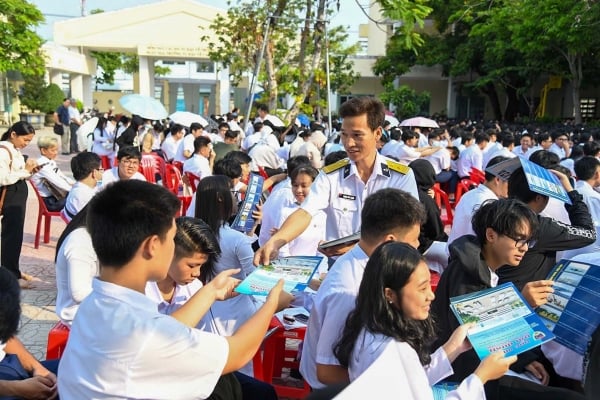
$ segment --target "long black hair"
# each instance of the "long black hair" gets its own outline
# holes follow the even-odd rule
[[[209,259],[201,266],[199,279],[205,284],[215,276],[215,265],[221,253],[221,250],[217,239],[214,233],[206,223],[200,219],[189,217],[177,217],[176,222],[177,230],[174,238],[175,246],[175,259],[179,259],[183,257],[189,257],[196,253],[201,253],[207,255]]]
[[[413,272],[424,260],[419,251],[407,244],[393,241],[389,241],[380,245],[373,253],[367,263],[356,301],[356,307],[348,316],[341,338],[335,346],[334,353],[342,366],[348,367],[359,334],[364,329],[371,333],[384,335],[397,341],[409,344],[417,352],[421,364],[428,365],[431,360],[429,347],[434,336],[434,325],[430,316],[425,320],[416,320],[406,317],[401,309],[388,302],[384,289],[389,288],[395,292],[401,291],[408,282]]]
[[[198,185],[196,193],[196,203],[194,216],[201,219],[210,227],[217,237],[219,236],[219,228],[225,224],[230,217],[233,211],[232,182],[229,177],[222,175],[212,175],[202,179]]]
[[[1,141],[5,141],[9,139],[11,132],[15,132],[17,136],[25,136],[31,134],[35,134],[35,130],[33,126],[28,123],[23,121],[19,121],[12,125],[8,130],[4,132],[0,138]]]

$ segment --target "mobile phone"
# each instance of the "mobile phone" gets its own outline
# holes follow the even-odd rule
[[[304,314],[298,313],[299,314],[295,314],[294,316],[297,321],[303,323],[307,323],[309,318],[308,316]]]

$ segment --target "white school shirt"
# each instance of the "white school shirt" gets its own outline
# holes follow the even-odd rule
[[[462,236],[469,234],[474,235],[471,222],[472,217],[475,212],[483,202],[489,199],[497,200],[498,198],[496,194],[484,184],[481,184],[476,188],[465,193],[460,199],[455,208],[455,210],[453,222],[447,243],[447,249],[453,241]]]
[[[399,161],[400,162],[407,165],[411,162],[421,157],[421,154],[412,147],[405,144],[402,144],[396,147],[396,155]]]
[[[457,170],[458,176],[462,178],[470,176],[470,172],[473,167],[483,171],[483,153],[476,144],[472,144],[465,149],[461,151],[457,163]]]
[[[281,212],[284,208],[293,204],[294,198],[291,188],[291,181],[288,176],[284,181],[279,183],[275,186],[263,205],[263,217],[261,223],[261,227],[258,239],[260,247],[262,246],[272,237],[271,230],[273,228],[280,228],[281,226],[280,219]]]
[[[483,154],[482,162],[482,166],[484,170],[487,166],[487,165],[491,159],[497,156],[501,156],[509,158],[513,158],[517,156],[516,155],[505,147],[497,148],[498,147],[490,149],[487,153]]]
[[[211,171],[209,160],[203,156],[199,154],[193,154],[193,156],[185,161],[183,167],[183,172],[189,172],[195,175],[201,179],[208,176],[212,176],[212,169]]]
[[[31,181],[36,187],[40,193],[41,197],[48,197],[53,196],[42,182],[42,178],[44,178],[56,186],[66,191],[70,191],[74,183],[73,179],[66,176],[59,168],[55,161],[51,160],[44,156],[41,156],[37,161],[38,165],[46,164],[38,172],[32,175]]]
[[[444,170],[450,169],[451,165],[451,159],[450,154],[448,150],[444,148],[440,148],[439,150],[432,154],[423,158],[430,162],[434,169],[436,175],[440,174]]]
[[[116,166],[104,171],[102,178],[102,187],[106,187],[109,183],[116,182],[120,180],[118,173],[118,166]],[[145,181],[147,180],[144,175],[138,171],[130,179]]]
[[[62,215],[69,221],[83,208],[84,208],[96,193],[98,187],[91,187],[84,183],[79,181],[77,181],[72,187],[66,199],[65,205],[63,209]]]
[[[312,184],[310,192],[300,207],[311,215],[315,215],[319,211],[323,210],[327,214],[326,231],[326,240],[332,240],[353,234],[360,230],[361,220],[361,212],[365,199],[371,194],[383,188],[395,188],[407,192],[418,200],[418,193],[413,171],[409,168],[377,153],[373,171],[366,184],[359,177],[355,164],[347,158],[323,168]]]
[[[203,287],[202,282],[196,278],[195,280],[186,285],[182,285],[176,284],[172,298],[170,302],[165,301],[156,282],[146,282],[145,295],[157,304],[157,309],[159,313],[169,315],[181,308],[195,293]],[[201,330],[202,321],[196,327]]]
[[[548,151],[552,152],[556,154],[560,157],[561,160],[566,157],[566,153],[564,149],[562,148],[555,144],[557,143],[551,143],[553,144],[549,147]]]
[[[279,257],[294,256],[324,256],[317,251],[318,244],[325,239],[326,217],[324,211],[320,211],[314,215],[308,227],[296,238],[279,249]],[[292,203],[291,205],[284,207],[281,211],[278,227],[280,227],[290,214],[297,210],[300,206],[296,203]]]
[[[175,141],[174,137],[170,134],[169,134],[162,143],[161,148],[167,160],[170,161],[174,159],[176,155],[178,147],[182,139],[178,140],[180,141]]]
[[[204,399],[212,393],[226,363],[229,351],[228,343],[225,338],[185,326],[173,318],[159,313],[155,302],[148,298],[144,294],[125,287],[94,279],[92,292],[81,304],[71,329],[68,343],[59,365],[58,384],[60,397],[65,400],[96,399]]]
[[[515,146],[512,152],[516,155],[524,158],[529,159],[530,155],[534,152],[535,148],[536,147],[530,147],[527,151],[523,151],[522,147],[520,144],[519,146]]]
[[[92,291],[92,284],[93,278],[97,276],[99,271],[98,260],[93,247],[90,235],[85,227],[80,227],[69,233],[61,245],[58,251],[55,265],[56,269],[57,296],[56,301],[56,313],[63,323],[70,326],[77,312],[79,305]]]
[[[25,179],[31,176],[31,173],[25,169],[25,160],[19,149],[16,149],[12,143],[8,141],[0,141],[0,146],[3,146],[7,148],[0,148],[0,186],[6,186],[14,184],[20,180]],[[9,153],[12,155],[12,163]]]
[[[368,257],[357,243],[351,250],[338,258],[330,270],[314,298],[314,304],[310,314],[302,350],[302,356],[300,362],[300,370],[303,377],[312,388],[322,388],[326,386],[317,379],[316,364],[333,365],[339,365],[339,362],[333,353],[333,348],[339,339],[344,327],[347,316],[355,307],[355,300],[361,283]]]
[[[195,138],[193,134],[190,133],[185,136],[181,140],[177,142],[177,148],[174,157],[174,161],[184,162],[189,159],[184,155],[184,151],[186,150],[190,152],[190,154],[194,155],[194,142]]]
[[[389,396],[396,396],[400,394],[403,400],[434,400],[432,390],[428,384],[428,380],[423,368],[420,364],[417,355],[412,348],[404,343],[390,342],[379,357],[354,381],[335,398],[341,400],[351,400],[372,397],[375,389],[379,393]],[[485,395],[482,382],[474,375],[469,375],[460,385],[457,389],[446,394],[446,400],[478,400],[485,399]]]
[[[114,156],[113,144],[115,139],[113,130],[112,132],[105,128],[101,130],[102,129],[96,128],[93,133],[93,140],[92,151],[100,156]]]
[[[562,257],[565,258],[571,259],[577,255],[589,253],[596,253],[600,252],[600,193],[596,192],[592,186],[587,181],[577,181],[575,184],[575,188],[582,196],[584,201],[587,206],[593,222],[596,232],[596,239],[594,243],[578,249],[566,250]]]

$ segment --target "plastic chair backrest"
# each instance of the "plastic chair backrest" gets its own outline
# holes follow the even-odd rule
[[[171,164],[166,164],[165,173],[163,180],[163,185],[170,191],[178,196],[181,183],[181,174],[178,168]]]
[[[189,172],[185,172],[184,174],[187,178],[189,184],[191,188],[194,193],[196,192],[197,186],[200,181],[200,178],[194,174],[193,174]]]
[[[449,200],[448,194],[440,188],[437,182],[433,187],[435,201],[439,209],[442,211],[445,209],[445,216],[442,212],[441,218],[443,225],[452,225],[453,221],[453,213],[452,206]]]
[[[142,169],[144,175],[147,181],[152,183],[156,183],[156,176],[165,177],[166,164],[164,160],[160,157],[156,155],[152,154],[143,154],[140,165]]]

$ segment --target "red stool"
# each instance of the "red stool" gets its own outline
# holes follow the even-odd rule
[[[53,327],[48,334],[48,340],[46,358],[48,360],[60,358],[65,349],[70,331],[70,327],[66,325],[59,321]]]
[[[260,349],[253,359],[254,373],[255,378],[271,384],[275,389],[278,396],[290,398],[302,399],[310,393],[310,388],[304,380],[303,387],[296,387],[273,383],[273,378],[277,378],[281,377],[283,368],[298,368],[299,366],[297,349],[291,349],[286,347],[286,339],[296,339],[303,340],[305,335],[306,327],[287,330],[285,330],[281,322],[275,317],[273,317],[269,326],[270,329],[275,329],[274,332],[263,341],[262,361]]]
[[[430,283],[432,291],[435,292],[437,288],[440,278],[440,274],[434,271],[431,271],[430,269]]]

